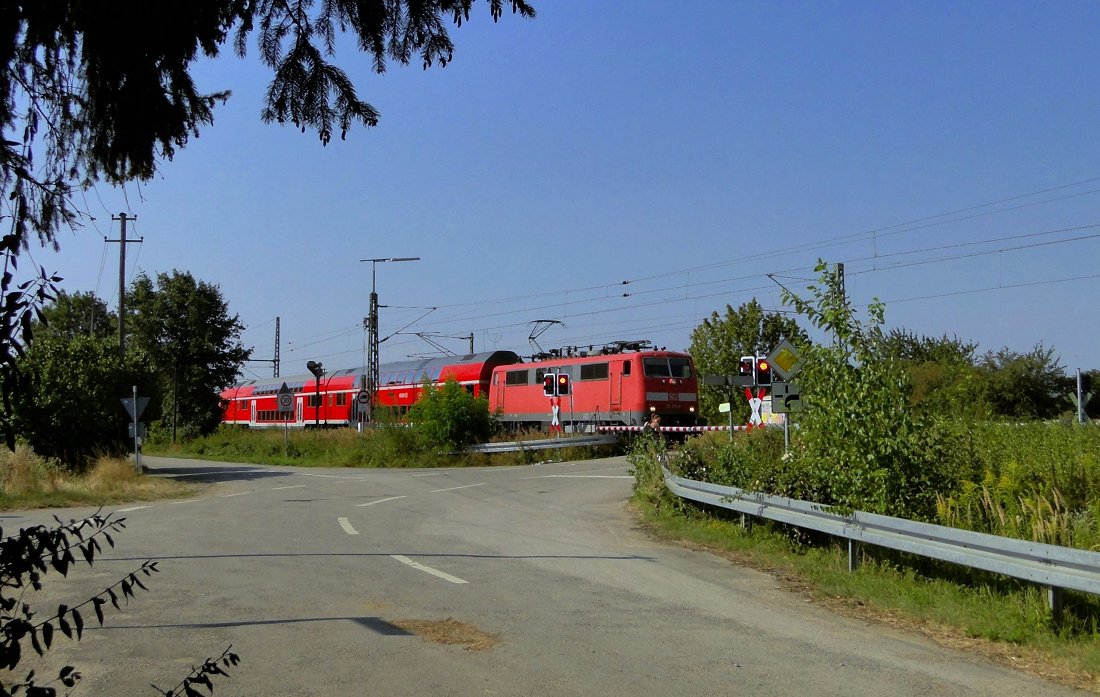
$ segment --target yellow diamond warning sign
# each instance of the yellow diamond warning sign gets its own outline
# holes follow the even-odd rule
[[[784,381],[788,381],[801,369],[801,358],[796,348],[788,341],[783,339],[766,358],[772,367],[773,373],[778,374]]]

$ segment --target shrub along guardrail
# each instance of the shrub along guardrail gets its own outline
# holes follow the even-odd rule
[[[834,513],[826,505],[747,491],[678,477],[662,465],[665,486],[679,497],[832,535],[848,541],[848,570],[854,570],[858,563],[859,545],[865,543],[1014,577],[1044,586],[1052,613],[1056,619],[1062,613],[1062,590],[1069,589],[1100,595],[1100,553],[998,536],[858,511],[845,515]]]

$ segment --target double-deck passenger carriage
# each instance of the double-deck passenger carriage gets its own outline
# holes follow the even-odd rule
[[[224,409],[223,423],[259,428],[278,427],[352,426],[358,422],[360,410],[357,397],[365,385],[365,369],[359,367],[334,370],[317,379],[311,374],[244,381],[221,392]],[[404,361],[380,365],[375,407],[390,408],[397,415],[404,415],[420,395],[425,380],[438,387],[452,377],[475,397],[487,395],[492,371],[497,366],[520,362],[520,357],[511,351],[494,351],[463,356]],[[278,394],[285,382],[291,394],[291,414],[279,413]]]

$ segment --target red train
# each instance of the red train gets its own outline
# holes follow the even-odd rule
[[[588,431],[599,425],[641,425],[653,411],[661,415],[664,426],[697,424],[698,385],[693,362],[688,354],[654,349],[641,342],[615,344],[594,352],[577,352],[573,355],[550,355],[526,363],[512,351],[495,351],[464,356],[399,362],[380,366],[376,408],[389,408],[398,416],[404,415],[420,395],[424,378],[439,386],[452,377],[475,396],[485,396],[500,422],[511,428],[548,428],[553,420],[552,399],[544,394],[543,377],[547,374],[567,375],[571,386],[568,395],[557,397],[559,422],[565,430]],[[353,426],[361,419],[357,397],[364,383],[363,368],[347,368],[326,373],[319,381],[311,374],[245,381],[222,392],[224,423],[256,428],[277,427]],[[277,397],[284,381],[292,393],[290,414],[279,413]]]

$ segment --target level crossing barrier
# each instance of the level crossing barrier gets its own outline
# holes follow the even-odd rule
[[[733,426],[723,425],[718,426],[660,426],[656,430],[663,433],[699,433],[713,431],[749,431],[755,428],[761,428],[764,426],[737,425]],[[609,432],[613,433],[626,432],[639,432],[643,430],[644,426],[622,426],[598,425],[595,430],[602,432]]]

